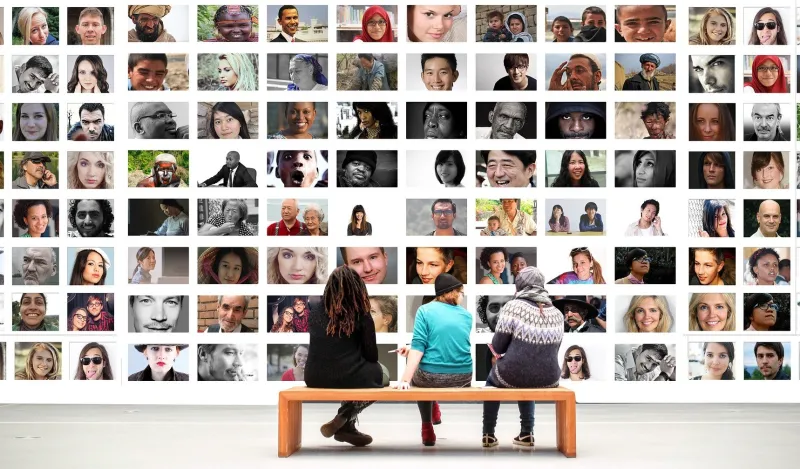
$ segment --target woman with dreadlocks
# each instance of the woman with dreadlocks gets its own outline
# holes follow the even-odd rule
[[[321,388],[379,388],[389,385],[388,370],[378,362],[375,328],[370,312],[371,306],[365,283],[354,270],[346,266],[340,266],[331,273],[323,294],[323,304],[310,303],[309,332],[309,353],[305,370],[305,382],[308,387]],[[358,414],[374,402],[371,401],[343,401],[335,417],[319,429],[326,438],[333,436],[335,440],[349,443],[355,446],[366,446],[372,442],[372,437],[357,430],[355,426]]]

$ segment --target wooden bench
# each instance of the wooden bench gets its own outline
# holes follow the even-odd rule
[[[576,399],[573,391],[563,387],[543,389],[508,389],[475,387],[465,388],[413,388],[409,390],[398,390],[390,388],[362,389],[325,389],[300,386],[279,392],[278,455],[283,458],[288,457],[300,449],[302,441],[302,403],[307,402],[374,401],[382,402],[391,401],[517,401],[523,400],[534,401],[556,401],[557,438],[557,446],[559,451],[569,458],[576,458]]]

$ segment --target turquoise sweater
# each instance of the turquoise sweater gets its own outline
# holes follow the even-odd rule
[[[460,306],[455,306],[436,301],[420,306],[416,313],[411,349],[424,353],[418,368],[426,372],[446,374],[472,373],[473,365],[471,353],[470,333],[472,329],[473,318],[469,312]]]

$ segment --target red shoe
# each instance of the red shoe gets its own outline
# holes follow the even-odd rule
[[[422,423],[422,431],[421,431],[423,446],[434,446],[436,441],[436,436],[433,427],[432,423]]]
[[[437,401],[434,401],[432,407],[432,423],[433,425],[437,425],[441,424],[441,413],[439,405]]]

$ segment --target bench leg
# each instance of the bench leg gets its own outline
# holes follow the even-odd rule
[[[573,396],[568,400],[556,402],[557,438],[558,449],[565,457],[572,458],[576,458],[576,403]]]
[[[301,448],[302,438],[302,401],[291,401],[279,395],[278,447],[279,457],[284,458],[288,457]]]

